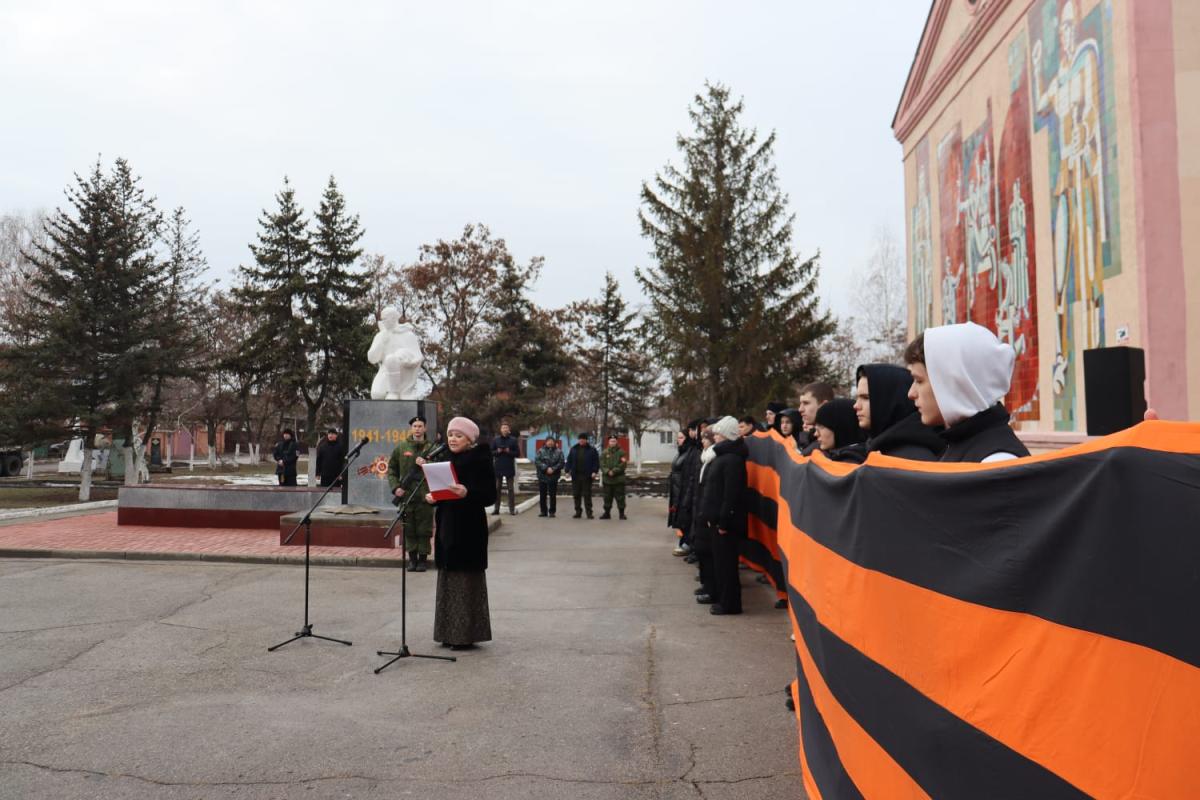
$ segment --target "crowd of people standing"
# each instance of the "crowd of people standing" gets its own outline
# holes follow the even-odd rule
[[[903,365],[864,364],[855,371],[853,398],[839,398],[830,384],[818,381],[803,386],[795,404],[768,402],[761,424],[751,415],[695,419],[679,435],[669,481],[668,524],[680,537],[673,553],[698,567],[696,599],[715,615],[742,613],[742,599],[738,565],[747,531],[746,437],[771,430],[801,454],[856,464],[864,462],[871,451],[893,457],[925,461],[992,462],[1030,454],[1011,428],[1003,401],[1009,390],[1016,353],[987,329],[971,322],[927,329],[906,347]]]

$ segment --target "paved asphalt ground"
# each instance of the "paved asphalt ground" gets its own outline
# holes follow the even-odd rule
[[[407,658],[376,676],[377,649],[394,649],[400,634],[398,569],[323,567],[312,570],[312,617],[316,633],[354,640],[352,648],[309,638],[268,654],[266,647],[290,637],[302,621],[303,569],[288,565],[18,558],[0,560],[0,798],[240,798],[594,799],[599,800],[801,798],[795,720],[784,708],[784,688],[795,666],[786,613],[772,608],[773,594],[743,571],[747,612],[739,617],[713,617],[692,601],[693,570],[672,556],[660,500],[632,499],[629,522],[539,518],[533,512],[507,518],[493,539],[488,577],[495,642],[461,654],[457,663]],[[409,575],[409,645],[416,652],[446,654],[430,640],[435,572]]]

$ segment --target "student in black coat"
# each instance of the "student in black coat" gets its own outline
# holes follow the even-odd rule
[[[668,488],[668,526],[680,532],[681,539],[690,526],[691,513],[690,502],[690,482],[688,472],[688,457],[696,443],[685,430],[677,434],[677,453],[671,464]],[[686,549],[678,554],[685,555]]]
[[[299,454],[298,445],[291,429],[285,429],[281,435],[281,439],[275,446],[273,450],[273,458],[277,464],[276,472],[280,486],[297,486],[297,465]]]
[[[701,512],[704,507],[706,493],[712,484],[705,481],[712,474],[706,471],[714,456],[710,455],[714,442],[713,433],[706,427],[699,436],[699,443],[695,450],[697,466],[692,493],[692,510],[690,522],[689,538],[691,549],[686,559],[698,567],[700,587],[695,591],[697,603],[711,605],[718,594],[714,576],[713,551],[713,533],[707,526],[702,518]]]
[[[790,438],[796,444],[798,449],[802,451],[807,442],[807,437],[804,430],[801,412],[794,408],[786,408],[781,411],[776,419],[778,432],[786,438]]]
[[[341,441],[337,430],[332,428],[327,431],[326,437],[318,445],[316,452],[316,473],[319,479],[320,486],[327,487],[334,485],[341,473],[346,455],[345,443]]]
[[[940,435],[948,445],[939,460],[949,462],[994,462],[1028,456],[1029,452],[1010,426],[1010,415],[1002,403],[1009,390],[1016,352],[985,327],[969,322],[928,328],[909,345],[905,352],[905,362],[914,378],[909,397],[913,399],[925,424],[945,426]]]
[[[697,515],[712,538],[713,588],[716,592],[709,612],[715,615],[738,614],[742,611],[740,577],[738,567],[740,542],[747,534],[746,474],[747,446],[739,434],[736,419],[728,415],[711,426],[715,444],[706,454],[703,499]]]
[[[906,368],[888,364],[869,364],[858,367],[854,407],[860,428],[868,432],[867,453],[877,451],[889,456],[926,461],[936,461],[945,448],[945,442],[934,429],[923,424],[914,404],[907,396],[913,380],[911,374]]]
[[[866,456],[864,432],[859,426],[853,402],[845,398],[835,398],[821,406],[816,412],[815,425],[819,448],[830,460],[854,463],[862,463]]]
[[[450,457],[458,482],[452,489],[456,497],[435,502],[432,495],[426,495],[427,502],[436,503],[435,562],[438,572],[433,639],[454,649],[467,649],[478,643],[492,638],[485,572],[488,566],[488,531],[487,508],[495,502],[496,492],[492,459],[488,448],[477,445],[479,429],[471,420],[459,416],[449,422],[447,435]]]

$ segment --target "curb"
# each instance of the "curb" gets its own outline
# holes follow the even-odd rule
[[[285,554],[281,555],[158,551],[133,551],[81,549],[7,548],[0,548],[0,558],[150,561],[200,561],[214,563],[261,564],[302,566],[305,561],[303,555]],[[339,556],[337,555],[310,555],[311,566],[390,568],[401,568],[403,561],[397,557],[388,558],[373,556]],[[489,530],[494,531],[502,526],[502,520],[489,521]]]
[[[6,511],[0,511],[0,521],[5,520],[45,516],[68,513],[80,513],[117,507],[117,500],[108,500],[49,507],[39,507]]]
[[[163,552],[145,551],[113,551],[73,549],[53,550],[42,549],[0,548],[0,558],[69,559],[86,560],[163,561],[201,561],[213,563],[242,563],[288,565],[304,565],[304,556],[281,555]],[[314,566],[362,567],[382,567],[401,568],[401,558],[391,558],[346,556],[312,555],[309,562]]]

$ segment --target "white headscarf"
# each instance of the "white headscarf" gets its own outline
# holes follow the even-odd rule
[[[1012,346],[1002,342],[989,330],[977,324],[969,322],[929,328],[924,333],[925,363],[936,401],[947,426],[956,424],[1000,402],[1008,392],[1016,356]]]

